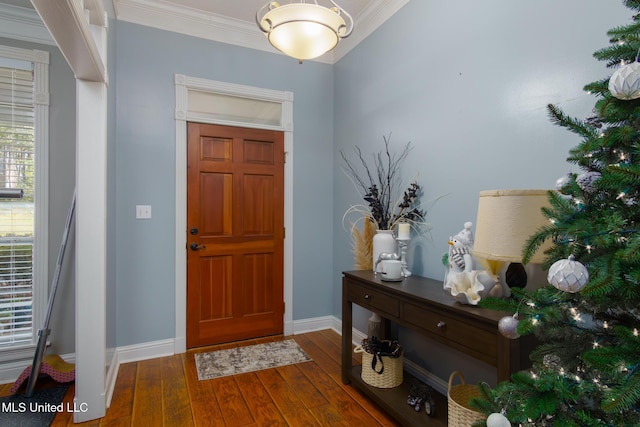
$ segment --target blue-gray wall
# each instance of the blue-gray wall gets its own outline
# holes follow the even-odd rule
[[[390,135],[395,148],[411,140],[415,150],[404,166],[407,180],[419,171],[425,202],[441,197],[428,211],[431,234],[412,241],[410,264],[414,273],[440,279],[444,271],[440,261],[449,235],[458,232],[466,220],[475,221],[479,190],[509,188],[553,188],[556,179],[572,169],[565,161],[568,150],[578,142],[574,135],[549,123],[545,106],[553,102],[578,118],[590,114],[594,99],[581,90],[585,83],[608,76],[609,71],[590,55],[607,44],[606,30],[629,21],[629,14],[619,1],[577,0],[523,2],[510,0],[471,1],[416,0],[411,2],[334,66],[308,61],[302,65],[284,56],[207,41],[124,22],[110,21],[109,50],[108,250],[107,328],[108,346],[124,346],[175,337],[174,231],[175,225],[175,168],[174,73],[294,93],[293,207],[294,285],[293,320],[340,314],[340,272],[353,268],[349,234],[343,227],[341,217],[350,204],[361,203],[360,196],[340,169],[339,151],[358,145],[367,153],[381,150],[383,135]],[[75,146],[75,84],[71,72],[56,48],[2,39],[2,44],[51,50],[51,155],[50,261],[53,268],[74,182]],[[471,362],[460,355],[446,355],[433,344],[400,329],[401,339],[411,345],[410,357],[445,378],[449,372]],[[62,290],[52,330],[55,353],[73,353],[73,291]],[[153,220],[134,219],[136,204],[153,205]],[[468,382],[487,375],[488,367],[480,366],[466,373]],[[359,312],[356,326],[365,331],[367,313]]]
[[[339,150],[349,153],[356,144],[366,153],[378,152],[383,146],[382,136],[392,134],[392,145],[398,150],[409,140],[414,148],[403,172],[407,181],[419,170],[419,182],[424,188],[424,201],[439,199],[430,209],[427,219],[432,226],[431,235],[412,240],[409,254],[410,270],[417,274],[441,280],[445,271],[440,258],[447,251],[447,238],[461,230],[465,221],[476,221],[478,191],[493,189],[528,188],[553,188],[557,179],[574,168],[565,161],[569,149],[579,142],[575,135],[551,124],[547,116],[546,105],[552,103],[580,118],[590,115],[595,99],[581,90],[585,84],[608,76],[611,72],[591,56],[594,51],[608,45],[606,30],[630,22],[630,14],[620,1],[580,0],[542,0],[531,2],[506,0],[470,1],[419,0],[410,2],[348,55],[335,65],[334,134],[334,272],[334,315],[340,316],[340,271],[353,268],[349,236],[342,226],[341,217],[350,204],[361,203],[358,193],[340,169]],[[470,363],[462,356],[439,353],[436,345],[400,329],[400,339],[411,344],[409,357],[446,379],[451,371]],[[491,375],[487,366],[473,367],[464,372],[472,382]],[[366,313],[359,312],[356,327],[366,332]]]
[[[294,261],[293,319],[321,316],[331,314],[333,272],[331,265],[333,216],[333,69],[331,65],[309,62],[299,65],[296,60],[279,55],[213,42],[123,22],[117,22],[110,30],[115,32],[116,70],[112,79],[116,87],[116,183],[117,345],[122,346],[175,337],[174,237],[175,223],[175,96],[174,77],[176,73],[202,78],[270,89],[294,91],[293,196],[294,224],[293,231]],[[152,220],[135,220],[136,204],[152,205]]]

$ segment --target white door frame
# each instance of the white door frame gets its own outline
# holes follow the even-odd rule
[[[293,167],[293,92],[278,91],[215,81],[175,74],[176,107],[175,111],[176,133],[176,182],[175,191],[176,199],[175,242],[175,318],[176,324],[174,346],[174,354],[186,352],[186,297],[187,275],[186,269],[187,191],[187,121],[283,131],[286,156],[284,170],[285,191],[284,202],[284,218],[286,233],[284,244],[284,298],[285,302],[284,323],[284,335],[291,335],[293,331],[292,309],[293,305],[293,265],[292,261],[293,213],[292,187]],[[227,96],[280,103],[282,112],[279,126],[241,121],[224,120],[207,113],[189,111],[188,102],[189,90]]]

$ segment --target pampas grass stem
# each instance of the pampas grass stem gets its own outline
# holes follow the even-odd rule
[[[373,268],[372,253],[372,240],[375,233],[375,229],[371,221],[368,217],[365,217],[363,221],[363,227],[361,231],[356,224],[352,224],[351,230],[352,240],[352,250],[354,257],[354,268],[358,270],[369,270]]]

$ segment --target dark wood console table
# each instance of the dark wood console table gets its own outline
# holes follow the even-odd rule
[[[399,405],[391,401],[387,390],[377,389],[369,386],[361,380],[361,366],[352,366],[352,319],[353,303],[378,314],[385,319],[416,331],[445,345],[496,367],[498,382],[509,379],[510,374],[529,366],[528,352],[531,347],[523,338],[516,340],[507,339],[498,330],[498,321],[508,314],[458,303],[443,290],[442,282],[418,276],[412,276],[400,282],[384,282],[370,270],[343,272],[342,287],[342,381],[346,384],[351,383],[362,390],[406,426],[416,421],[416,416],[407,415],[405,408],[411,409],[406,403],[406,393],[400,392],[400,398],[404,401]],[[439,417],[429,419],[431,425],[442,425]],[[421,423],[425,423],[425,417],[419,417]]]

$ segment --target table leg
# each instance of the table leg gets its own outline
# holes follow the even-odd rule
[[[342,315],[342,382],[345,384],[350,384],[349,373],[352,367],[352,309],[353,311],[352,302],[347,299],[347,285],[343,278]]]

